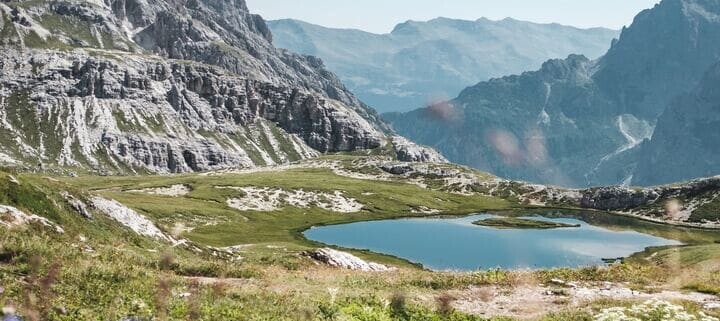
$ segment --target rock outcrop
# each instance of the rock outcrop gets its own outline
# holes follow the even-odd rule
[[[692,178],[712,176],[720,173],[720,125],[720,62],[709,69],[702,80],[694,90],[676,99],[665,111],[658,121],[654,134],[651,140],[641,148],[638,165],[632,182],[641,185],[648,185],[665,184]]]
[[[395,148],[398,160],[402,161],[411,162],[443,163],[448,163],[447,159],[434,149],[416,144],[401,136],[392,136],[392,142]]]
[[[62,192],[61,195],[68,203],[70,207],[83,217],[87,219],[92,219],[93,216],[89,209],[87,204],[81,200],[74,196],[66,192]]]
[[[0,205],[0,225],[11,228],[22,226],[35,222],[47,227],[54,229],[58,233],[65,233],[64,229],[60,226],[51,221],[46,218],[33,214],[28,214],[14,207],[4,205]]]
[[[247,187],[218,187],[222,189],[231,189],[243,191],[244,197],[227,199],[226,203],[229,207],[243,211],[262,211],[269,212],[276,211],[284,207],[289,206],[300,208],[304,208],[317,207],[329,211],[337,213],[356,213],[362,211],[364,205],[353,198],[345,196],[343,191],[336,190],[331,193],[312,191],[306,191],[301,189],[295,190],[288,190],[269,188]]]
[[[604,210],[623,210],[646,205],[656,201],[661,196],[654,190],[650,190],[642,189],[636,190],[620,187],[605,187],[601,188],[593,189],[583,191],[583,196],[579,202],[581,207]]]
[[[116,201],[98,197],[91,199],[93,206],[106,215],[139,235],[149,237],[161,241],[177,243],[175,239],[162,231],[150,220],[133,210]]]
[[[304,255],[329,266],[334,267],[360,271],[373,272],[384,272],[393,270],[393,268],[380,264],[372,262],[367,262],[351,254],[327,248],[323,248],[318,250],[302,253]]]
[[[618,187],[608,187],[588,189],[583,192],[583,197],[580,202],[581,207],[605,210],[613,210],[630,209],[651,204],[659,200],[667,200],[675,198],[682,199],[692,199],[707,193],[716,193],[720,194],[720,176],[705,178],[693,180],[686,183],[645,188],[633,189]]]

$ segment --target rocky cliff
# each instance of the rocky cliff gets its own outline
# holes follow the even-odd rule
[[[273,48],[271,34],[262,18],[250,13],[244,1],[196,0],[107,0],[103,1],[25,1],[0,3],[0,41],[2,45],[0,56],[0,155],[3,162],[29,166],[73,167],[108,172],[180,172],[274,164],[316,156],[320,153],[372,149],[391,144],[386,125],[378,119],[376,113],[353,96],[319,59]]]
[[[508,178],[577,187],[620,184],[631,185],[636,183],[634,178],[643,143],[651,138],[659,117],[674,98],[691,90],[703,77],[704,72],[720,58],[720,0],[664,0],[653,8],[639,14],[632,25],[624,30],[607,54],[597,60],[592,60],[573,54],[566,59],[548,61],[537,71],[482,82],[465,90],[455,99],[405,114],[387,115],[398,132],[417,142],[437,148],[452,161],[469,165]],[[689,161],[672,166],[695,167],[696,163]],[[685,180],[695,176],[677,175],[674,179]]]
[[[659,120],[652,139],[641,150],[641,154],[634,181],[639,184],[663,184],[687,179],[714,175],[720,172],[720,62],[708,70],[703,79],[694,90],[687,94],[679,97],[665,110]]]

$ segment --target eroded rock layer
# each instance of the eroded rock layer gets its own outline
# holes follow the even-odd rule
[[[0,162],[11,165],[74,167],[105,172],[149,172],[170,173],[277,164],[316,156],[322,153],[373,149],[385,146],[393,147],[388,128],[373,111],[353,96],[333,74],[326,70],[320,59],[273,48],[271,32],[261,17],[250,13],[244,1],[194,0],[99,0],[95,1],[25,1],[0,3],[0,70]],[[413,153],[399,153],[408,160],[421,160],[432,153],[412,144]]]

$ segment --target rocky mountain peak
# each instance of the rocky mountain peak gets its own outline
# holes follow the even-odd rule
[[[211,12],[220,16],[224,19],[217,22],[227,29],[247,27],[250,32],[258,34],[270,43],[272,42],[272,35],[267,25],[261,16],[250,13],[244,0],[189,0],[185,7],[198,11]]]
[[[707,69],[720,60],[720,0],[664,0],[653,8],[640,13],[604,56],[593,61],[578,55],[546,61],[539,70],[481,82],[462,91],[456,99],[433,106],[456,106],[462,113],[462,126],[439,117],[425,117],[437,108],[433,107],[392,117],[393,125],[399,132],[420,143],[437,148],[453,161],[473,166],[504,177],[569,186],[587,186],[621,184],[656,184],[718,174],[716,151],[717,129],[717,81]]]
[[[550,80],[565,80],[570,79],[578,81],[589,79],[588,69],[592,61],[583,55],[572,54],[565,59],[553,59],[543,63],[539,73]]]
[[[618,31],[600,28],[590,29],[581,29],[553,24],[541,24],[523,21],[493,21],[488,19],[464,20],[445,18],[437,18],[427,21],[408,21],[397,25],[391,33],[377,34],[357,30],[328,28],[298,21],[281,20],[268,23],[274,34],[273,40],[276,46],[302,53],[321,57],[329,67],[334,70],[355,94],[382,112],[408,111],[445,97],[454,97],[466,87],[481,81],[539,68],[545,60],[581,53],[593,59],[605,53],[612,39],[618,36]]]
[[[624,29],[619,39],[598,64],[599,69],[595,77],[596,81],[606,94],[617,102],[625,112],[632,113],[647,119],[657,118],[674,96],[692,89],[706,69],[720,58],[720,18],[720,0],[664,0],[651,9],[646,10],[637,15],[630,27]],[[640,72],[645,70],[653,72]]]
[[[395,144],[375,112],[358,100],[318,58],[300,55],[273,47],[271,34],[262,17],[250,13],[243,0],[98,0],[94,1],[33,1],[0,3],[0,44],[0,158],[11,163],[57,169],[75,168],[110,173],[170,173],[279,164],[312,157],[328,152],[353,151],[398,145],[396,155],[421,161],[429,153],[401,153],[409,147]]]

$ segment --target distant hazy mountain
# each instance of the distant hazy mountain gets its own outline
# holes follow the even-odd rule
[[[439,18],[426,22],[409,21],[398,25],[390,34],[374,34],[357,30],[327,28],[295,20],[281,20],[267,22],[273,34],[274,44],[278,47],[322,58],[328,67],[337,74],[360,99],[382,112],[411,110],[426,105],[430,102],[456,96],[464,87],[495,77],[536,69],[547,59],[563,57],[576,53],[595,58],[603,54],[609,47],[613,38],[617,37],[618,31],[600,28],[582,29],[554,24],[540,24],[509,19],[494,21],[482,18],[476,21],[470,21]]]
[[[660,121],[657,135],[652,136],[658,119],[677,97],[693,90],[709,68],[720,59],[720,0],[664,0],[652,9],[641,12],[630,27],[625,29],[606,55],[595,61],[575,55],[563,60],[547,61],[540,70],[483,82],[466,89],[454,100],[404,114],[391,115],[387,117],[399,132],[420,143],[436,147],[452,161],[467,164],[505,177],[572,186],[619,184],[644,184],[686,179],[720,172],[714,147],[718,140],[715,113],[708,113],[711,108],[717,109],[717,97],[697,88],[692,96],[676,103]],[[668,177],[663,165],[676,168]],[[682,148],[663,150],[670,144]],[[674,152],[687,153],[681,156],[672,156]],[[642,143],[652,137],[654,143]],[[655,165],[656,169],[640,168]],[[639,171],[643,178],[634,178]],[[646,159],[637,167],[640,158]],[[649,147],[654,152],[644,152]]]

